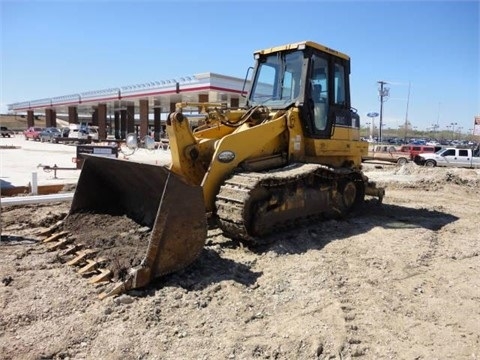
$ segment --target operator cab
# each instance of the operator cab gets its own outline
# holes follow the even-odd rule
[[[264,105],[274,110],[286,109],[294,105],[300,108],[305,133],[307,137],[327,139],[331,138],[336,127],[353,128],[359,129],[359,116],[351,109],[350,98],[349,78],[350,70],[350,58],[346,55],[313,42],[309,41],[255,52],[256,65],[251,89],[248,100],[248,106]]]

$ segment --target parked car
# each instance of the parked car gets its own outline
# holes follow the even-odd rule
[[[435,153],[421,153],[415,158],[415,162],[419,165],[423,165],[429,167],[441,166],[444,167],[455,167],[476,168],[480,168],[480,148],[472,149],[446,148]]]
[[[32,139],[33,140],[39,140],[40,138],[40,132],[44,129],[40,127],[30,127],[23,132],[26,140]]]
[[[88,133],[86,129],[74,128],[70,128],[68,135],[69,138],[82,139],[87,139],[88,137]]]
[[[373,147],[370,147],[367,155],[362,157],[362,161],[374,160],[378,160],[390,162],[395,163],[399,165],[405,165],[409,160],[409,154],[405,152],[398,151],[397,147],[390,145],[378,145]]]
[[[82,140],[88,139],[89,134],[88,130],[89,128],[87,123],[83,123],[77,124],[69,124],[69,130],[68,137],[71,138]]]
[[[89,127],[88,130],[88,136],[93,140],[98,140],[99,138],[98,129],[95,127]]]
[[[414,160],[417,155],[421,153],[434,153],[442,149],[442,146],[438,145],[439,146],[433,146],[419,145],[409,144],[401,147],[400,151],[403,152],[409,153],[409,158],[410,160]]]
[[[70,128],[68,127],[63,127],[61,130],[61,137],[66,138],[69,136]]]
[[[5,126],[1,126],[1,136],[4,137],[9,137],[14,136],[14,132],[6,127]]]
[[[62,136],[62,133],[58,128],[54,127],[47,127],[40,132],[39,137],[40,141],[43,142],[55,142],[55,139]]]
[[[68,133],[67,137],[83,140],[90,139],[94,140],[98,140],[99,137],[98,132],[98,127],[94,126],[89,126],[85,124],[70,124]]]

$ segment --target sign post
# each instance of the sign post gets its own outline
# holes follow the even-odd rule
[[[372,119],[371,121],[370,136],[370,140],[373,141],[373,136],[375,125],[374,127],[374,122],[375,118],[379,116],[380,115],[376,112],[370,112],[366,115]]]

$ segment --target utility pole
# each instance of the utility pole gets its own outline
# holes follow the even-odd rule
[[[439,101],[438,106],[438,111],[437,118],[437,122],[436,126],[438,130],[439,127],[440,113],[440,111],[441,101],[440,103]]]
[[[382,134],[383,114],[383,106],[384,98],[388,97],[389,95],[389,88],[383,86],[388,83],[384,81],[377,81],[380,85],[379,91],[380,101],[380,110],[379,131],[379,143],[383,142],[382,141]]]
[[[407,133],[409,121],[408,123],[408,117],[409,103],[410,93],[411,83],[409,82],[408,92],[407,99],[406,109],[405,122],[404,142],[405,143],[407,143]]]

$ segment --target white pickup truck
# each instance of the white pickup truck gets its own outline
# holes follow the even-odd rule
[[[448,148],[443,149],[435,153],[421,153],[416,156],[414,160],[416,164],[431,167],[439,166],[446,167],[480,168],[480,150],[478,147],[474,150],[470,149]]]

